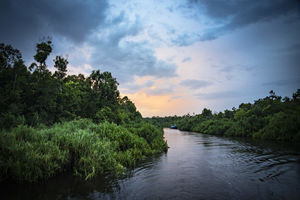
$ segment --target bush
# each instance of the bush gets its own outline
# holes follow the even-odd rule
[[[0,162],[1,178],[9,178],[19,181],[27,181],[32,182],[48,178],[57,174],[63,171],[71,170],[76,175],[88,180],[100,174],[108,173],[119,174],[123,172],[126,168],[135,166],[137,162],[152,154],[164,151],[167,143],[163,140],[162,133],[154,127],[150,125],[144,125],[140,128],[136,128],[134,133],[122,127],[112,123],[105,122],[98,125],[87,119],[82,119],[60,124],[56,124],[50,128],[45,127],[37,128],[33,128],[22,125],[9,131],[1,132],[0,137]],[[145,130],[149,128],[148,132]]]
[[[254,134],[253,138],[268,139],[276,140],[289,141],[300,141],[299,139],[300,121],[300,117],[296,115],[290,115],[283,112],[280,112],[268,117],[269,121],[269,123],[262,129]]]
[[[52,141],[47,139],[41,130],[34,129],[26,126],[20,126],[9,132],[1,133],[1,154],[0,156],[1,160],[0,167],[2,172],[5,172],[1,176],[8,176],[13,179],[20,181],[36,181],[39,179],[46,179],[52,176],[58,172],[62,170],[62,166],[67,162],[67,152],[61,149]]]

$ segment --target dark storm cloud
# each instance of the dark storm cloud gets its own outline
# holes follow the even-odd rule
[[[153,76],[158,78],[167,77],[172,77],[177,76],[176,71],[177,66],[174,63],[158,60],[150,44],[146,41],[127,41],[126,38],[138,35],[144,29],[142,24],[137,17],[135,22],[130,22],[123,14],[120,21],[109,26],[102,30],[103,34],[99,37],[97,36],[90,39],[90,45],[95,48],[94,54],[92,56],[92,64],[95,65],[101,66],[102,69],[110,71],[122,82],[131,82],[134,75],[141,76]]]
[[[107,2],[103,0],[99,1],[69,0],[30,0],[26,1],[18,0],[5,0],[0,2],[0,24],[2,28],[0,32],[1,41],[10,44],[19,49],[25,54],[26,59],[31,58],[34,52],[34,45],[38,40],[44,36],[49,36],[53,38],[56,52],[63,53],[71,53],[69,47],[82,48],[82,44],[87,45],[92,48],[91,57],[87,58],[82,55],[79,59],[74,57],[70,60],[70,64],[74,66],[89,64],[95,68],[112,72],[117,77],[119,82],[127,82],[132,80],[134,75],[142,76],[169,77],[176,76],[176,70],[177,66],[169,62],[165,62],[156,58],[155,53],[150,45],[146,42],[126,41],[125,38],[137,36],[144,29],[137,15],[135,22],[129,21],[124,11],[116,16],[112,16],[110,12],[110,8]]]
[[[180,85],[191,88],[191,89],[195,89],[202,88],[212,85],[212,83],[204,80],[198,80],[189,79],[182,81],[180,84]]]
[[[17,48],[19,48],[23,51],[29,48],[33,49],[33,44],[37,42],[41,38],[45,36],[53,37],[58,35],[72,40],[75,42],[82,42],[86,37],[88,35],[105,20],[105,13],[108,6],[106,1],[60,0],[12,0],[2,0],[0,3],[0,26],[2,27],[0,33],[1,42],[12,44]]]
[[[300,9],[300,5],[299,1],[295,0],[267,0],[261,1],[243,0],[239,1],[217,0],[190,0],[179,8],[184,12],[189,12],[193,10],[195,14],[191,17],[195,18],[199,15],[204,15],[210,19],[216,24],[218,24],[217,28],[206,29],[202,34],[183,34],[179,36],[175,39],[173,39],[173,43],[177,45],[182,46],[190,45],[198,41],[204,41],[213,40],[226,33],[255,23],[270,21],[278,18],[284,16],[290,16],[291,21],[299,19]]]
[[[211,0],[207,1],[203,0],[190,1],[190,3],[197,5],[196,6],[204,8],[206,15],[218,21],[223,21],[227,24],[225,26],[228,28],[233,29],[262,21],[266,21],[274,19],[280,16],[289,14],[292,12],[299,12],[299,1],[295,0],[267,0],[261,1],[243,0],[239,1],[215,0]],[[226,23],[227,19],[230,22]]]

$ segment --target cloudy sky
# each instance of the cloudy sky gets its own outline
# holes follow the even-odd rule
[[[267,96],[270,90],[274,90],[278,95],[289,96],[300,87],[300,1],[292,0],[264,0],[260,1],[244,0],[154,0],[150,1],[134,0],[113,0],[109,1],[97,0],[0,0],[0,42],[12,45],[22,51],[24,60],[28,63],[32,62],[36,43],[46,36],[50,36],[54,44],[54,51],[48,65],[53,66],[52,61],[55,55],[67,56],[69,63],[69,74],[75,74],[82,73],[88,75],[92,70],[109,71],[117,78],[122,96],[127,95],[133,101],[143,116],[151,116],[180,115],[190,113],[199,113],[205,107],[217,112],[236,107],[243,102],[253,102],[253,100]]]

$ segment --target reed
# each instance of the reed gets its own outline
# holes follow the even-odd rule
[[[127,168],[135,166],[137,162],[142,160],[148,156],[167,150],[167,146],[163,138],[162,132],[151,125],[141,123],[139,128],[125,128],[112,123],[105,122],[97,125],[88,119],[81,119],[68,122],[55,124],[54,126],[50,127],[33,128],[25,125],[21,125],[8,131],[2,131],[0,135],[0,176],[2,180],[7,178],[19,181],[35,182],[41,180],[45,180],[60,173],[67,171],[72,171],[74,175],[79,176],[87,180],[104,173],[120,174]]]

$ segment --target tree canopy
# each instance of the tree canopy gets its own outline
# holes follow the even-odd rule
[[[99,70],[95,70],[87,77],[81,74],[77,75],[67,75],[68,60],[61,56],[56,56],[53,61],[56,71],[52,74],[48,69],[46,63],[47,59],[51,53],[53,47],[52,42],[49,40],[40,42],[36,46],[36,53],[34,57],[35,62],[28,67],[23,63],[21,52],[9,45],[0,44],[0,78],[1,82],[0,89],[1,96],[0,105],[0,127],[7,129],[22,124],[26,124],[34,126],[40,124],[50,125],[55,123],[78,118],[89,118],[97,122],[104,121],[114,122],[119,124],[135,120],[141,120],[141,115],[136,109],[135,105],[126,97],[121,98],[117,81],[110,72],[102,72]]]

